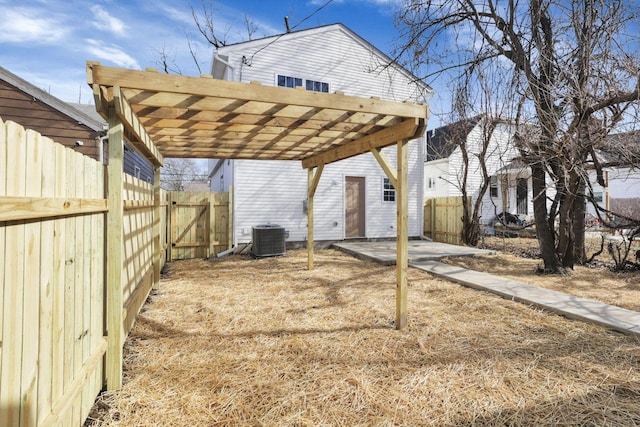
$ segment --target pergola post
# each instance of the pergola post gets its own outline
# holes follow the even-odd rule
[[[116,115],[115,109],[111,107],[108,111],[109,131],[108,197],[107,232],[106,305],[107,346],[106,359],[106,368],[107,390],[115,390],[121,388],[122,384],[123,341],[124,336],[123,325],[123,296],[122,283],[124,254],[123,253],[123,172],[124,142],[124,127],[122,122]]]
[[[396,329],[400,330],[407,326],[407,288],[408,281],[407,277],[408,265],[408,140],[402,140],[397,143],[397,182],[396,193],[397,215],[397,246],[396,267],[397,271],[396,278]]]
[[[314,174],[314,168],[308,168],[308,182],[307,213],[308,217],[307,236],[308,264],[308,270],[312,270],[314,267],[314,228],[313,224],[314,218],[313,214],[314,210],[314,197],[323,169],[324,165],[322,164],[316,168]]]
[[[160,238],[161,232],[161,204],[160,195],[161,191],[160,182],[160,167],[154,167],[154,198],[153,225],[153,244],[154,262],[153,260],[154,269],[153,288],[157,290],[160,286],[161,260],[161,254],[162,250]]]

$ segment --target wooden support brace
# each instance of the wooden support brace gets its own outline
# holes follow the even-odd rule
[[[393,169],[386,156],[382,152],[380,148],[370,150],[378,162],[393,186],[395,188],[397,188],[397,177],[396,173]]]
[[[307,203],[308,225],[307,247],[308,251],[308,269],[311,270],[314,268],[314,251],[313,247],[314,243],[314,228],[313,224],[314,218],[313,214],[314,206],[313,208],[314,196],[325,164],[320,164],[316,169],[314,174],[314,168],[308,168],[308,196]]]

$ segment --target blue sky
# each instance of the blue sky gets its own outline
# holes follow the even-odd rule
[[[100,0],[96,1],[64,0],[0,0],[0,14],[3,18],[3,29],[0,33],[0,65],[22,78],[65,101],[87,103],[91,102],[91,92],[86,84],[85,65],[87,60],[98,61],[105,65],[129,68],[160,67],[161,52],[165,52],[172,63],[183,75],[198,75],[199,71],[189,53],[188,37],[205,74],[209,72],[212,49],[197,32],[191,12],[191,4],[196,11],[202,11],[202,0]],[[402,0],[334,0],[326,4],[327,0],[214,0],[212,4],[217,34],[229,43],[248,40],[244,15],[255,25],[255,38],[281,33],[285,31],[284,17],[288,16],[291,29],[300,29],[341,22],[386,53],[391,54],[398,33],[393,25],[394,12]]]

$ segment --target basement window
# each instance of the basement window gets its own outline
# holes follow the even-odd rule
[[[384,179],[383,177],[383,202],[395,202],[396,200],[396,191],[394,187],[389,179],[385,177]]]

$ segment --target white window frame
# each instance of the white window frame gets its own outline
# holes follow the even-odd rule
[[[388,177],[382,177],[382,203],[395,203],[396,201],[397,194],[396,190],[391,183]]]

